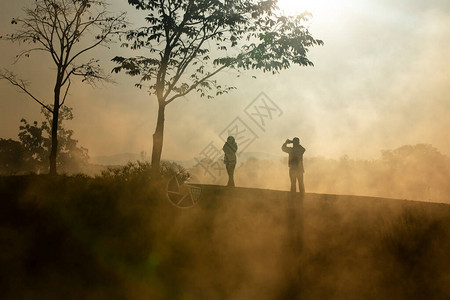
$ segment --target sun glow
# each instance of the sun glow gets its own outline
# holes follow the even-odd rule
[[[328,1],[312,0],[305,0],[301,1],[297,0],[279,0],[278,2],[278,6],[283,13],[289,15],[295,15],[303,12],[306,11],[316,14],[318,9],[323,9],[324,3]]]
[[[333,12],[342,8],[343,4],[346,0],[337,1],[329,0],[278,0],[278,6],[283,14],[288,15],[296,15],[302,13],[306,11],[312,13],[314,17],[324,17],[322,16],[333,14]]]

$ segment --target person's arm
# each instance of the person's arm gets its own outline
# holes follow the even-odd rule
[[[300,145],[302,151],[302,155],[306,150],[303,146]]]
[[[227,143],[227,146],[230,151],[234,153],[238,152],[237,151],[237,143]]]
[[[288,147],[287,146],[287,145],[290,141],[287,139],[284,144],[283,144],[281,148],[283,152],[289,153],[290,152],[290,148]]]

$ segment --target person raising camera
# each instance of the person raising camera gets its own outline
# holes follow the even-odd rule
[[[291,140],[287,139],[282,146],[281,150],[289,154],[288,164],[289,168],[289,175],[291,183],[291,192],[296,192],[296,183],[298,180],[299,189],[300,194],[303,198],[305,191],[303,179],[304,168],[303,165],[303,155],[306,150],[303,146],[300,145],[300,141],[298,137],[296,137]],[[288,147],[287,144],[292,144],[292,147]]]

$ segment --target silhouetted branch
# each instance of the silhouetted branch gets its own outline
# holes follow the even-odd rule
[[[195,89],[200,85],[220,72],[224,69],[230,66],[228,65],[224,65],[222,66],[214,71],[214,72],[209,73],[208,75],[204,77],[200,80],[196,82],[188,88],[185,92],[177,94],[172,97],[168,100],[166,101],[166,105],[170,103],[176,99],[184,96],[191,92],[191,91]]]
[[[95,85],[95,82],[98,81],[113,82],[110,75],[106,75],[103,70],[99,64],[99,60],[93,59],[86,63],[79,66],[74,66],[67,76],[65,80],[69,79],[70,75],[80,76],[83,77],[82,82],[85,82],[91,85]]]
[[[48,52],[54,61],[56,80],[53,90],[54,94],[53,108],[44,104],[27,90],[25,81],[17,80],[14,74],[6,72],[0,79],[6,79],[26,93],[53,114],[52,125],[52,142],[50,158],[50,174],[56,174],[57,138],[59,110],[66,100],[71,86],[71,75],[82,76],[82,81],[94,85],[97,80],[111,81],[109,76],[104,74],[97,60],[92,59],[85,63],[77,62],[81,55],[100,45],[112,42],[112,36],[127,26],[124,12],[112,17],[106,10],[107,4],[102,0],[34,0],[31,8],[24,9],[25,17],[13,19],[12,23],[20,27],[12,34],[6,35],[5,39],[14,42],[33,44],[38,44],[38,47],[33,47],[18,54],[17,60],[37,50]],[[94,43],[81,38],[89,36],[95,38]]]
[[[77,57],[86,52],[94,48],[102,43],[107,40],[108,37],[113,34],[118,33],[113,30],[117,27],[120,27],[125,24],[124,18],[126,14],[122,12],[118,17],[105,19],[103,22],[109,22],[110,24],[104,27],[101,34],[97,36],[98,40],[97,42],[89,46],[75,54],[68,62],[68,64],[71,64]],[[92,25],[96,23],[92,22],[90,23],[85,25],[85,27],[80,33],[80,35],[84,32],[89,25]],[[96,22],[102,22],[98,20],[97,20]]]
[[[68,84],[67,86],[64,94],[63,99],[61,102],[60,106],[61,108],[64,104],[67,97],[68,93],[71,83],[70,79],[68,80]]]
[[[0,80],[4,79],[11,83],[13,86],[17,87],[21,90],[27,94],[34,100],[50,112],[53,113],[53,110],[48,106],[38,99],[30,92],[29,91],[26,86],[27,84],[24,80],[18,79],[17,80],[17,76],[13,73],[7,70],[2,71],[4,72],[0,72]]]

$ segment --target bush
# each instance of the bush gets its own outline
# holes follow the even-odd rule
[[[127,181],[132,180],[147,181],[151,181],[151,164],[146,161],[139,161],[135,162],[128,162],[125,166],[115,167],[108,167],[106,171],[102,171],[101,176],[104,178],[117,179]],[[190,176],[189,172],[185,168],[178,164],[174,162],[168,161],[161,161],[160,173],[163,178],[167,180],[175,176],[177,176],[179,180],[184,181],[188,180]]]

